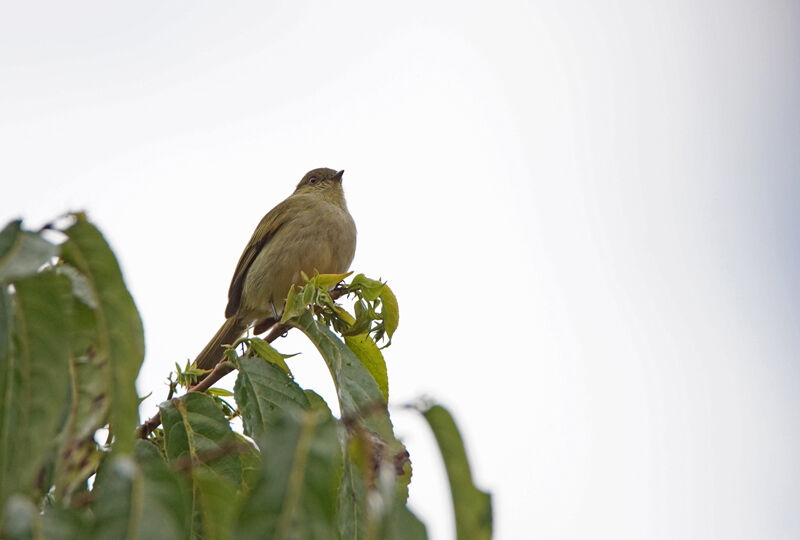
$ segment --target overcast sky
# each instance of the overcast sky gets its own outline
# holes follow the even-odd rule
[[[401,326],[386,355],[394,407],[426,394],[451,408],[463,432],[479,486],[493,493],[496,538],[747,539],[800,538],[800,365],[800,289],[800,4],[794,1],[558,1],[518,2],[311,3],[307,2],[3,2],[0,14],[0,220],[23,216],[33,228],[68,210],[85,209],[112,243],[144,321],[147,351],[138,386],[148,417],[167,393],[163,381],[175,362],[193,358],[222,322],[227,290],[236,262],[261,216],[288,195],[306,170],[322,166],[346,170],[343,185],[360,234],[353,270],[388,280],[400,300]],[[415,468],[410,501],[435,540],[453,537],[448,489],[433,438],[415,414],[394,408],[396,430],[409,446]],[[304,352],[290,362],[301,383],[335,399],[325,366],[299,335],[275,343],[281,352]]]

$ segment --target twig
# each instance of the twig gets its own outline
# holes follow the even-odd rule
[[[291,329],[288,325],[278,323],[272,327],[268,334],[262,339],[270,343],[287,332]]]
[[[230,361],[223,361],[216,365],[213,371],[205,378],[200,382],[189,389],[187,393],[196,392],[201,392],[205,391],[226,375],[236,368]],[[160,411],[136,429],[138,437],[144,439],[161,424]]]
[[[216,365],[212,371],[202,380],[190,388],[185,395],[177,399],[183,399],[188,393],[205,391],[226,375],[236,368],[230,361],[222,361]],[[146,439],[161,423],[160,411],[141,425],[137,427],[137,436],[142,439]],[[270,343],[287,332],[291,328],[287,325],[283,324],[278,324],[273,326],[269,333],[263,339]],[[331,298],[335,300],[347,293],[347,289],[339,287],[330,291]],[[172,398],[173,388],[171,388],[168,400]]]

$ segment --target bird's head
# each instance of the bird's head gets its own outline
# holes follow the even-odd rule
[[[317,168],[306,173],[295,189],[295,193],[336,192],[342,193],[342,177],[345,170],[336,171],[329,168]]]

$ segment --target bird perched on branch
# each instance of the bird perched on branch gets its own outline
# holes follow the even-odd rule
[[[195,360],[196,367],[210,370],[223,359],[223,345],[234,343],[251,325],[255,325],[256,333],[264,332],[281,319],[285,299],[291,286],[302,283],[301,271],[310,276],[315,270],[321,273],[343,273],[347,271],[355,253],[356,241],[356,227],[346,205],[342,183],[343,170],[338,172],[328,168],[319,168],[310,171],[303,177],[292,194],[266,214],[259,223],[240,258],[229,287],[228,302],[225,312],[226,320]]]

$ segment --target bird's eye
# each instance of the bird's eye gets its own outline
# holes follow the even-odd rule
[[[310,177],[308,181],[309,184],[313,184],[317,183],[318,180],[317,177]]]

